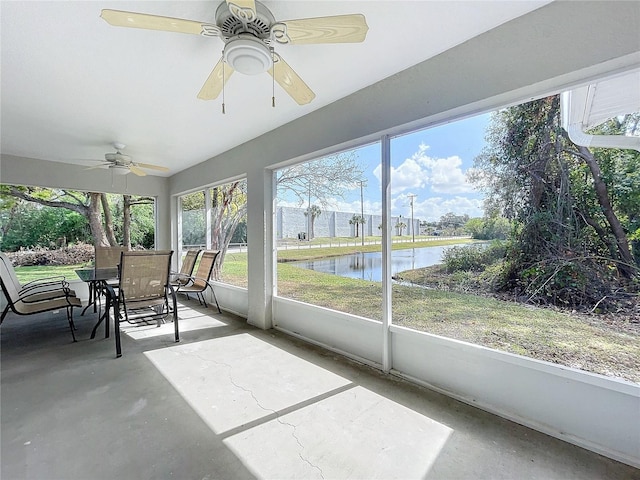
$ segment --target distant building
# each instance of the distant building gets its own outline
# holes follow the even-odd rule
[[[320,216],[315,218],[313,230],[316,237],[354,237],[356,226],[349,223],[354,215],[360,215],[359,212],[347,212],[327,211],[323,210]],[[282,207],[277,207],[276,214],[276,232],[277,239],[292,238],[297,238],[300,233],[305,232],[309,239],[308,220],[305,214],[306,208]],[[379,227],[382,223],[382,216],[366,214],[364,216],[366,223],[358,226],[360,236],[363,231],[365,236],[382,236],[382,231]],[[403,236],[411,235],[411,230],[408,226],[412,221],[402,216],[391,218],[392,235],[397,235],[396,224],[403,223],[407,226],[403,230]],[[414,217],[414,227],[418,235],[420,220]]]

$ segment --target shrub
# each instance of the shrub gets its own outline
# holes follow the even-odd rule
[[[58,249],[49,249],[40,247],[31,249],[22,249],[16,252],[5,253],[12,262],[14,266],[54,265],[75,265],[89,262],[94,259],[94,245],[83,243],[79,243],[74,245]]]
[[[455,246],[445,250],[442,258],[445,268],[448,273],[452,273],[462,271],[482,271],[503,258],[505,254],[506,248],[505,242],[495,241],[490,244],[474,244],[466,246]]]

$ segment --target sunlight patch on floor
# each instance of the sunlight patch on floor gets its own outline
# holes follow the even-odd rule
[[[147,357],[208,425],[258,478],[419,478],[426,474],[453,431],[448,427],[334,373],[248,333],[233,335],[145,352]]]
[[[276,412],[350,384],[348,380],[343,378],[259,339],[249,334],[239,334],[145,352],[145,354],[218,435],[246,424],[271,416]]]
[[[364,478],[368,479],[413,478],[424,478],[454,430],[399,404],[362,387],[357,387],[337,394],[223,440],[258,478],[306,478]]]

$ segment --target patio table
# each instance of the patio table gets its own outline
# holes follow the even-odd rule
[[[108,319],[109,311],[113,303],[109,290],[105,288],[108,281],[118,279],[118,268],[86,268],[76,270],[76,273],[81,280],[89,284],[89,302],[80,315],[84,315],[86,309],[93,305],[95,313],[99,298],[103,293],[106,298],[105,312],[99,314],[98,321],[92,330],[91,339],[95,338],[96,332],[99,325],[106,320],[105,325],[105,338],[109,338],[109,323]]]

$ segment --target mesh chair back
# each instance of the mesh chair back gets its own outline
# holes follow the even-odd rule
[[[17,302],[19,298],[20,284],[15,274],[15,271],[11,262],[6,255],[0,252],[0,279],[2,283],[2,290],[12,304],[13,303]]]
[[[164,301],[169,280],[169,274],[172,251],[122,251],[120,261],[120,279],[119,283],[120,295],[125,303],[136,302],[151,302],[155,300],[160,300]]]
[[[127,247],[118,246],[120,247],[95,247],[95,268],[116,268],[120,261],[120,256],[123,251],[128,251]]]
[[[5,254],[0,252],[0,272],[3,283],[7,283],[6,287],[8,292],[10,292],[14,299],[19,298],[19,291],[23,288],[19,281],[15,273],[15,270],[9,258]]]
[[[205,250],[202,255],[195,275],[193,280],[192,289],[198,289],[205,290],[213,270],[217,258],[220,252],[219,250]]]
[[[179,273],[176,277],[174,281],[174,286],[184,285],[188,283],[193,272],[197,258],[201,251],[200,249],[189,249],[182,262],[181,268]]]
[[[194,269],[197,258],[201,250],[195,249],[190,249],[185,256],[181,268],[180,273],[186,275],[191,275]]]

